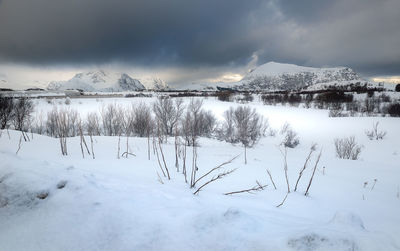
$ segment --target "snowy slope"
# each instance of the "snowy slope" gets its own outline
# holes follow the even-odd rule
[[[273,62],[269,62],[258,67],[249,73],[240,81],[233,86],[238,89],[261,90],[290,90],[310,87],[318,84],[319,86],[346,83],[354,83],[364,81],[351,69],[346,67],[324,68],[317,68],[300,66],[292,64],[285,64]]]
[[[58,90],[75,89],[79,89],[85,91],[133,91],[144,90],[145,88],[139,80],[131,78],[130,76],[124,73],[116,73],[106,72],[101,70],[82,73],[76,74],[73,78],[67,81],[54,81],[49,83],[48,88],[50,90]]]

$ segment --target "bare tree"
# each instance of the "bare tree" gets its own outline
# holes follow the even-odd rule
[[[13,109],[14,111],[14,105],[13,98],[7,97],[0,95],[0,129],[4,129],[8,128],[9,124],[13,119],[14,114]]]
[[[100,117],[99,116],[97,112],[90,112],[87,114],[85,126],[87,133],[92,136],[96,136],[101,135]]]
[[[107,106],[103,106],[101,111],[101,115],[102,119],[104,135],[111,136],[118,136],[124,133],[125,129],[125,120],[124,116],[125,114],[124,109],[116,104],[110,104]]]
[[[182,132],[185,139],[187,145],[197,146],[197,138],[201,135],[202,114],[202,107],[203,103],[202,100],[194,99],[192,99],[187,107],[186,112],[183,119],[182,128]]]
[[[247,148],[253,146],[265,133],[267,126],[262,117],[253,109],[247,106],[240,106],[235,109],[231,108],[224,113],[225,121],[223,125],[225,129],[222,134],[225,139],[229,142],[241,142],[244,148],[245,164],[247,164]]]
[[[175,126],[178,122],[183,110],[178,110],[177,106],[177,102],[182,102],[180,101],[176,101],[175,106],[174,103],[170,97],[159,97],[153,104],[153,110],[155,114],[157,125],[158,123],[161,130],[162,135],[170,136],[173,135]]]
[[[148,136],[151,131],[152,131],[153,123],[151,111],[150,107],[146,105],[147,104],[141,102],[133,108],[134,113],[133,124],[133,129],[134,133],[140,137],[144,137]]]
[[[34,109],[34,106],[32,101],[26,98],[20,98],[15,100],[14,107],[13,112],[14,110],[13,122],[15,130],[27,130],[25,127],[31,117],[30,116]]]

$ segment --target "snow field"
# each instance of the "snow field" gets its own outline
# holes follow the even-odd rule
[[[9,131],[10,139],[4,130],[0,139],[0,250],[248,250],[400,250],[400,199],[397,195],[400,183],[400,145],[399,118],[328,118],[328,111],[278,106],[265,106],[257,101],[249,104],[268,119],[270,126],[278,131],[285,122],[289,122],[300,138],[300,146],[288,150],[289,181],[292,189],[312,143],[318,143],[318,150],[314,154],[300,182],[298,191],[290,193],[283,206],[276,208],[286,195],[286,186],[283,167],[283,159],[277,147],[282,139],[282,135],[262,138],[254,148],[248,149],[248,164],[244,166],[243,147],[212,139],[201,138],[198,154],[199,177],[214,167],[238,155],[243,154],[222,170],[238,168],[234,173],[207,186],[196,196],[184,181],[184,176],[176,171],[173,139],[162,145],[171,175],[171,180],[162,177],[164,185],[158,181],[157,172],[161,175],[156,158],[152,152],[151,161],[147,159],[147,138],[129,137],[130,149],[137,157],[116,159],[118,137],[94,136],[94,148],[96,159],[81,155],[78,137],[67,139],[69,156],[61,156],[58,139],[37,135],[29,142],[22,142],[20,151],[16,154],[21,132]],[[71,99],[70,107],[79,111],[83,117],[87,112],[100,111],[102,104],[115,103],[126,106],[139,102],[151,103],[155,98]],[[354,135],[358,143],[364,145],[360,161],[336,159],[333,138]],[[224,111],[240,104],[218,101],[214,98],[204,99],[203,109],[212,110],[220,120]],[[388,132],[382,141],[370,141],[365,134],[376,120],[380,122],[380,128]],[[256,180],[267,186],[265,190],[252,194],[245,193],[229,196],[222,194],[256,186]],[[308,197],[303,195],[308,183],[316,158],[322,147],[322,156]],[[37,100],[36,115],[51,110],[52,106],[44,100]],[[270,170],[277,187],[275,191],[265,169]],[[187,170],[191,171],[191,149],[188,147]],[[126,137],[121,137],[121,151],[125,151]],[[46,191],[48,195],[44,200],[36,197]],[[58,189],[59,182],[66,182],[65,187]],[[68,106],[61,102],[60,106]]]

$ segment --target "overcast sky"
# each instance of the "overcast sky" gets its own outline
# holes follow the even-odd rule
[[[88,0],[0,0],[0,78],[17,79],[25,85],[37,80],[44,81],[71,77],[75,72],[96,68],[107,68],[126,71],[132,74],[160,77],[172,83],[183,83],[199,80],[235,80],[255,66],[271,61],[319,67],[326,66],[349,66],[366,78],[400,76],[400,0],[308,0],[296,1],[290,0],[252,1],[234,0]]]

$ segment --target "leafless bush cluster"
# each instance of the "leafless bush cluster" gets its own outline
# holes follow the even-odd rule
[[[9,126],[12,121],[14,114],[13,112],[14,108],[14,104],[13,99],[8,97],[0,96],[0,125],[1,129],[5,129],[9,127]]]
[[[155,115],[157,126],[161,131],[161,135],[171,136],[174,134],[174,130],[183,112],[184,107],[183,106],[183,99],[176,99],[175,102],[169,97],[159,97],[153,104],[153,110]]]
[[[379,130],[378,125],[379,127],[379,122],[374,122],[373,125],[372,130],[366,130],[366,132],[365,132],[367,136],[370,140],[380,140],[384,138],[387,133],[388,132]]]
[[[114,104],[110,104],[102,107],[101,114],[103,129],[105,135],[112,136],[118,136],[124,133],[125,125],[125,114],[124,110],[120,105]]]
[[[67,137],[73,137],[78,135],[78,130],[80,118],[78,112],[75,110],[71,109],[54,107],[52,110],[47,113],[47,119],[46,126],[48,135],[59,138],[62,137],[66,138]]]
[[[240,106],[236,108],[232,107],[224,113],[224,121],[222,125],[222,128],[219,133],[219,137],[224,140],[231,143],[235,143],[240,142],[244,146],[245,150],[245,163],[247,163],[247,156],[246,149],[253,146],[260,138],[260,137],[264,135],[268,125],[267,121],[264,120],[262,116],[257,113],[255,109],[251,109],[250,107],[246,106]]]
[[[192,99],[188,105],[186,111],[183,116],[182,123],[182,135],[187,145],[192,145],[193,146],[197,145],[197,140],[199,136],[206,136],[210,137],[213,133],[216,126],[216,119],[211,111],[206,111],[202,109],[202,104],[203,104],[201,100],[196,100]]]
[[[291,128],[290,124],[286,122],[282,127],[280,131],[280,134],[284,136],[284,137],[281,143],[284,147],[293,148],[294,148],[300,143],[299,138],[296,132]]]
[[[337,158],[338,157],[342,159],[347,159],[356,160],[358,159],[361,152],[363,146],[356,143],[354,135],[350,137],[344,138],[336,138],[334,141]]]

